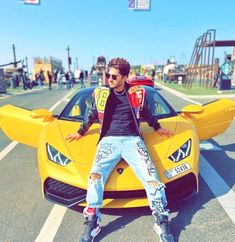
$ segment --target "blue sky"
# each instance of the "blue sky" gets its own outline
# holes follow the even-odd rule
[[[235,40],[235,0],[151,0],[151,11],[134,11],[128,9],[128,0],[41,0],[41,6],[24,5],[17,0],[0,0],[1,17],[0,26],[1,31],[0,40],[0,65],[13,61],[12,43],[16,45],[16,55],[18,60],[27,57],[31,68],[35,56],[45,57],[53,56],[62,59],[64,67],[67,68],[67,55],[66,46],[70,46],[70,53],[73,63],[77,56],[79,68],[90,69],[96,57],[103,54],[109,61],[112,57],[124,57],[129,60],[131,64],[148,64],[152,63],[159,64],[165,63],[170,56],[174,56],[178,63],[187,63],[190,59],[196,39],[209,29],[216,29],[216,40]],[[216,48],[216,57],[222,57],[224,52],[231,53],[232,48]]]

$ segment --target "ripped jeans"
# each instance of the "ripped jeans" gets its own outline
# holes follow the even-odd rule
[[[142,183],[145,189],[147,195],[150,208],[153,214],[161,214],[168,215],[168,209],[166,209],[167,202],[165,192],[165,188],[164,184],[160,183],[159,180],[156,169],[152,161],[145,145],[142,139],[138,136],[108,136],[102,138],[98,145],[96,154],[92,168],[89,176],[96,174],[96,180],[89,178],[88,188],[86,200],[89,208],[96,208],[98,214],[101,207],[102,207],[104,187],[108,177],[122,157],[124,159],[132,169],[138,178]]]

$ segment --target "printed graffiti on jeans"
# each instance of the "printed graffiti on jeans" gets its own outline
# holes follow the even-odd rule
[[[140,141],[138,142],[137,143],[137,148],[142,160],[144,161],[147,166],[148,171],[149,175],[153,174],[155,172],[155,168],[150,157],[148,152],[145,147],[141,141]]]
[[[111,146],[111,144],[105,143],[106,144],[101,144],[101,145],[96,156],[95,162],[97,163],[101,160],[108,157],[108,155],[112,153]]]
[[[162,213],[166,211],[165,208],[166,204],[163,203],[163,199],[160,197],[158,198],[154,198],[156,199],[152,200],[152,204],[153,210],[157,212],[157,214],[158,214]]]

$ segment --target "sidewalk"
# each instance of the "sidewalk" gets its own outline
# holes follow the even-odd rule
[[[8,98],[14,95],[18,95],[27,93],[32,92],[38,91],[40,90],[36,87],[35,87],[32,89],[30,89],[24,90],[23,87],[18,87],[16,88],[9,88],[7,89],[7,93],[4,93],[0,94],[0,99],[3,99]],[[48,88],[47,85],[46,87],[42,87],[44,88]]]
[[[181,96],[187,98],[201,99],[214,98],[235,98],[235,94],[223,93],[223,90],[222,92],[215,95],[192,95],[183,93],[168,87],[158,82],[155,82],[155,85],[172,93],[178,96]]]

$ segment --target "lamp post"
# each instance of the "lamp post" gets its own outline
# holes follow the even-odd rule
[[[70,73],[70,66],[72,62],[71,60],[70,53],[70,48],[68,45],[66,49],[68,53],[68,70]]]
[[[15,45],[14,44],[12,45],[13,51],[14,63],[14,67],[17,68],[16,56],[15,49]]]
[[[78,70],[78,58],[76,56],[76,70]]]

